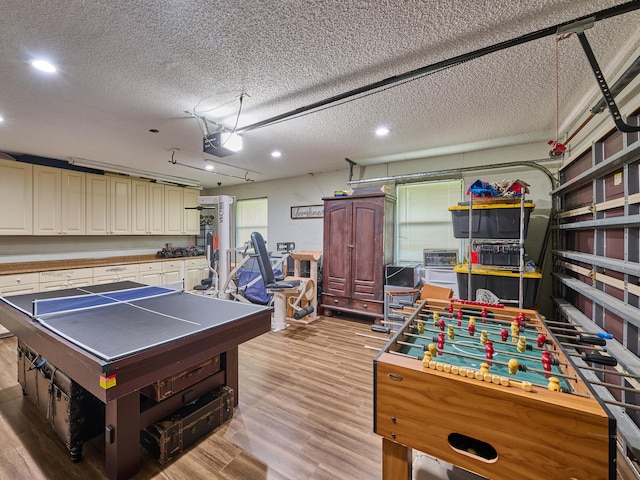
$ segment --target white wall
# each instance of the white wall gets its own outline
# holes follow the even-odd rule
[[[276,242],[295,242],[298,250],[322,250],[323,219],[290,219],[290,206],[322,204],[322,197],[333,196],[335,190],[348,190],[359,186],[349,186],[349,169],[347,164],[344,170],[266,182],[256,182],[207,190],[204,194],[217,195],[221,194],[235,196],[237,200],[264,197],[269,201],[268,244],[273,249]],[[502,148],[388,164],[354,168],[353,180],[376,178],[398,175],[445,170],[519,161],[548,160],[548,146],[544,143]],[[477,179],[491,182],[495,181],[519,179],[530,184],[531,194],[527,197],[537,205],[530,224],[530,255],[537,260],[541,244],[540,239],[545,229],[551,206],[550,192],[553,188],[546,176],[540,170],[519,167],[465,172],[462,176],[466,187]],[[556,162],[545,166],[549,168],[557,166]]]

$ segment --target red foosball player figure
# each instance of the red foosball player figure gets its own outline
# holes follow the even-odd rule
[[[443,350],[444,349],[445,341],[444,333],[440,333],[439,335],[438,333],[438,339],[437,343],[439,351],[438,351],[438,355],[442,355],[442,351],[441,353],[440,350]]]
[[[509,336],[509,333],[507,329],[502,329],[500,335],[503,342],[506,342]]]
[[[475,324],[474,324],[470,322],[468,326],[468,332],[470,336],[474,336],[475,334]]]
[[[438,325],[441,331],[444,331],[445,329],[445,323],[444,319],[440,319],[438,322]]]
[[[546,337],[544,334],[540,333],[537,337],[537,344],[538,348],[542,348],[546,343],[547,338]]]
[[[493,357],[494,350],[493,345],[491,341],[487,341],[485,345],[485,352],[487,360],[491,360]],[[491,367],[492,363],[488,362]]]
[[[551,357],[550,353],[547,351],[543,351],[542,353],[541,362],[545,371],[551,371],[552,360]],[[550,378],[548,377],[550,376],[545,374],[545,377]]]
[[[481,312],[481,316],[483,320],[482,319],[482,323],[486,323],[486,319],[488,315],[487,309],[483,307]]]
[[[458,309],[457,314],[458,321],[458,325],[459,327],[462,326],[463,313],[462,309]]]

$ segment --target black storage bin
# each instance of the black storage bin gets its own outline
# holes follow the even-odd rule
[[[521,215],[519,203],[486,203],[472,206],[472,238],[477,239],[520,239],[520,233]],[[450,207],[455,238],[469,238],[469,205],[459,205]],[[524,207],[524,238],[526,238],[530,216],[536,204],[525,202]]]
[[[479,245],[475,248],[478,254],[478,263],[482,265],[505,266],[514,266],[518,267],[520,264],[520,245],[514,244],[492,244],[488,245]]]
[[[502,300],[518,301],[519,293],[519,273],[508,271],[484,269],[475,266],[472,273],[471,298],[468,297],[468,264],[459,264],[453,269],[456,273],[460,298],[463,299],[475,300],[475,294],[478,289],[485,289],[490,291]],[[532,308],[534,303],[540,278],[542,277],[541,272],[524,272],[523,285],[523,308]]]

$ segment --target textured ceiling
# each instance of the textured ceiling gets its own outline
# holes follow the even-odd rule
[[[440,0],[192,1],[111,0],[4,0],[0,6],[0,116],[0,151],[12,154],[24,153],[61,159],[77,157],[199,180],[206,187],[286,177],[346,169],[345,156],[363,166],[440,153],[534,142],[545,143],[555,137],[556,117],[555,36],[551,36],[507,49],[356,99],[244,133],[244,151],[221,159],[202,153],[203,130],[195,114],[232,129],[236,121],[240,94],[246,94],[237,124],[240,128],[399,74],[625,3],[612,0]],[[599,98],[596,82],[575,36],[559,42],[560,130],[566,129]],[[612,82],[640,45],[640,10],[597,22],[586,34],[605,75]],[[60,68],[53,76],[34,71],[28,62],[35,56],[47,57]],[[382,123],[392,128],[389,136],[377,139],[372,132]],[[216,161],[214,174],[202,169],[209,160]],[[280,160],[269,157],[273,148],[283,152]]]

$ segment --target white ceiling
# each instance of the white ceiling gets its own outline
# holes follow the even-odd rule
[[[199,180],[206,187],[272,179],[348,168],[344,158],[366,165],[495,146],[547,141],[556,138],[556,80],[555,35],[483,57],[331,108],[244,133],[244,151],[222,159],[202,153],[203,129],[193,113],[230,128],[235,124],[240,94],[245,93],[238,128],[279,115],[374,82],[625,3],[617,0],[308,0],[256,0],[234,1],[188,0],[4,0],[0,6],[0,116],[0,152],[35,155],[61,159],[77,157]],[[562,133],[600,97],[594,77],[575,35],[559,42],[559,120]],[[585,33],[610,84],[640,45],[640,10],[597,22]],[[58,66],[58,72],[50,76],[34,70],[28,62],[35,56],[45,56]],[[376,138],[372,132],[383,123],[392,129],[386,138]],[[215,164],[217,175],[204,171],[205,159],[232,165]],[[283,153],[277,161],[268,155],[276,148]]]

